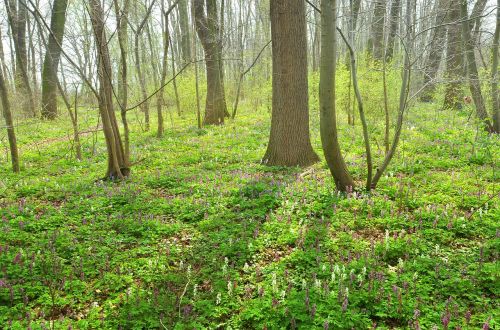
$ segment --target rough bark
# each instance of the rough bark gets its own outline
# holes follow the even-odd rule
[[[377,61],[382,61],[384,58],[384,28],[385,24],[386,4],[386,0],[375,0],[375,5],[372,24],[371,37],[371,49],[369,49],[374,60]]]
[[[50,26],[51,32],[49,35],[43,67],[42,76],[42,108],[41,113],[43,118],[50,119],[54,119],[57,115],[58,111],[57,106],[57,93],[58,89],[57,82],[57,73],[61,55],[61,50],[60,46],[62,45],[66,20],[67,0],[54,0],[52,8],[52,14]]]
[[[14,45],[16,70],[15,71],[15,83],[18,94],[22,96],[22,107],[26,115],[32,116],[36,116],[35,102],[33,93],[30,84],[28,74],[28,64],[26,38],[27,12],[25,0],[5,0],[8,19],[12,34],[12,40]]]
[[[218,10],[216,0],[193,0],[193,6],[195,17],[195,23],[198,36],[202,44],[205,54],[207,89],[204,125],[219,125],[224,124],[224,118],[227,112],[227,108],[224,87],[222,71],[222,40],[220,40],[219,22],[217,12]]]
[[[188,4],[187,0],[180,0],[178,4],[179,22],[181,37],[181,49],[182,59],[185,65],[191,61],[191,38],[189,22],[188,11]]]
[[[90,9],[91,19],[97,50],[97,68],[100,86],[99,87],[99,108],[106,142],[108,158],[108,163],[106,175],[106,179],[118,180],[128,176],[130,172],[129,166],[129,162],[125,154],[113,106],[112,70],[107,40],[104,23],[104,13],[99,0],[90,0]]]
[[[287,166],[308,166],[319,160],[311,145],[309,129],[309,121],[307,63],[307,47],[305,2],[301,0],[271,0],[270,5],[273,60],[272,99],[272,116],[270,137],[267,150],[262,162],[268,165]]]
[[[444,105],[444,109],[461,109],[462,90],[461,81],[463,78],[463,52],[461,32],[461,25],[460,21],[461,11],[459,3],[451,6],[448,15],[447,41],[446,68],[445,77],[447,81],[446,84]]]
[[[386,47],[385,60],[387,62],[391,61],[393,57],[394,53],[394,49],[395,39],[397,31],[399,24],[399,14],[401,10],[401,0],[393,0],[391,4],[390,15],[389,17],[390,23],[388,39]]]
[[[320,112],[320,128],[323,151],[328,165],[336,186],[338,190],[346,192],[353,189],[355,184],[353,179],[348,170],[344,159],[341,152],[338,136],[336,117],[335,100],[336,48],[337,43],[335,30],[336,22],[336,0],[321,0],[321,24],[322,36],[320,66],[320,83],[319,90]]]

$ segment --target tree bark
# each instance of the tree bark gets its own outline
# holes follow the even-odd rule
[[[379,62],[384,59],[384,30],[386,10],[386,0],[376,0],[375,5],[373,19],[372,24],[371,41],[369,46],[369,50],[374,60]]]
[[[187,0],[180,0],[178,4],[179,23],[181,36],[181,49],[182,59],[185,65],[191,61],[191,38],[189,22],[188,11],[188,4]]]
[[[450,10],[448,16],[447,23],[449,24],[447,30],[447,50],[446,69],[445,76],[447,80],[445,94],[444,109],[461,109],[462,90],[461,81],[463,77],[463,54],[461,26],[460,22],[461,12],[460,5],[450,3]]]
[[[62,45],[65,27],[67,4],[67,0],[54,0],[51,20],[49,37],[43,66],[42,77],[42,108],[41,113],[43,118],[50,119],[54,119],[57,115],[58,111],[57,106],[57,93],[58,89],[57,82],[57,73],[60,60],[61,52],[60,46]]]
[[[401,0],[393,0],[391,5],[390,14],[390,28],[386,47],[385,57],[385,61],[388,62],[392,60],[394,53],[394,47],[395,39],[397,31],[399,24],[399,15],[401,8]]]
[[[271,0],[270,4],[273,57],[272,101],[273,105],[270,138],[266,153],[263,159],[264,164],[275,166],[308,166],[320,160],[311,146],[309,128],[309,120],[307,62],[307,48],[305,2],[301,0]]]
[[[321,24],[322,36],[320,66],[320,83],[319,90],[320,112],[320,128],[323,151],[328,165],[336,186],[338,190],[343,192],[352,190],[355,185],[354,181],[348,170],[347,166],[341,152],[338,136],[335,101],[336,93],[335,87],[336,63],[336,35],[335,31],[336,23],[336,0],[321,0]]]
[[[13,121],[7,89],[5,80],[1,69],[0,72],[0,96],[2,103],[3,111],[3,115],[5,120],[8,136],[11,157],[12,167],[13,171],[17,173],[20,171],[18,150],[14,126]]]
[[[460,9],[461,7],[462,29],[462,35],[466,56],[466,60],[470,91],[475,105],[477,117],[484,123],[486,129],[491,132],[493,128],[489,119],[484,100],[481,89],[481,85],[474,52],[474,44],[471,35],[470,25],[468,19],[468,15],[467,0],[461,0]]]
[[[500,0],[497,0],[497,10],[496,27],[493,41],[492,50],[491,90],[492,101],[493,119],[493,124],[494,132],[500,133],[500,96],[499,98],[500,91],[498,83],[499,81],[498,64],[499,66],[499,50],[500,44],[499,40],[500,36]]]
[[[25,0],[5,0],[8,18],[12,33],[12,39],[14,44],[15,54],[15,62],[16,66],[15,75],[15,79],[17,91],[22,97],[22,106],[25,113],[30,116],[36,116],[35,102],[33,93],[29,82],[28,73],[27,47],[26,42],[26,20],[27,12]]]
[[[195,17],[195,23],[198,36],[204,49],[205,55],[207,83],[207,90],[204,125],[220,125],[224,124],[224,118],[227,112],[227,108],[224,87],[222,71],[222,42],[220,39],[219,25],[217,11],[218,11],[216,0],[193,0],[193,4]]]
[[[99,0],[90,0],[90,8],[91,20],[98,54],[97,56],[98,60],[97,67],[100,86],[99,89],[99,108],[107,147],[108,161],[106,176],[107,179],[118,180],[128,176],[130,172],[129,162],[125,154],[113,106],[112,70],[104,22],[104,13]]]
[[[430,102],[434,99],[435,87],[435,81],[437,77],[439,68],[443,55],[443,45],[445,45],[446,39],[446,27],[442,26],[447,20],[447,16],[449,9],[449,0],[438,0],[436,16],[432,37],[429,47],[429,54],[423,70],[424,74],[423,80],[424,86],[420,99],[424,102]]]

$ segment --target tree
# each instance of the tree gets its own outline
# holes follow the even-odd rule
[[[34,96],[30,84],[28,76],[28,64],[26,38],[26,25],[27,9],[25,0],[5,0],[6,9],[14,46],[15,54],[15,66],[16,64],[15,77],[16,87],[19,94],[23,96],[23,107],[25,114],[32,116],[36,116],[35,101]]]
[[[390,18],[390,28],[386,48],[385,57],[385,61],[388,62],[393,59],[395,40],[399,23],[399,14],[401,10],[401,0],[393,0],[391,4],[390,15],[389,20]]]
[[[202,44],[205,54],[207,85],[206,105],[204,123],[206,125],[219,125],[224,124],[224,118],[227,112],[227,108],[224,87],[222,70],[222,41],[220,37],[217,2],[216,0],[193,0],[193,7],[195,19],[195,23],[198,36]]]
[[[180,0],[177,7],[178,9],[179,19],[180,35],[181,33],[180,43],[181,49],[182,59],[185,65],[191,61],[191,37],[189,21],[188,12],[188,0]]]
[[[447,21],[447,34],[446,69],[445,76],[447,80],[445,93],[444,108],[447,109],[459,109],[461,106],[461,96],[462,92],[461,81],[463,77],[463,63],[462,59],[463,55],[461,27],[460,21],[461,13],[460,5],[452,5],[450,2],[450,8]]]
[[[386,0],[375,0],[375,6],[373,16],[371,33],[371,37],[369,45],[369,51],[373,57],[374,61],[382,61],[384,58],[384,30],[386,10]]]
[[[432,32],[431,40],[429,46],[429,54],[423,69],[424,74],[423,81],[424,85],[420,99],[424,102],[430,102],[434,99],[435,85],[435,80],[438,74],[439,68],[443,55],[443,47],[446,43],[446,28],[443,24],[446,22],[447,14],[449,10],[449,0],[437,0],[434,26],[435,26]]]
[[[101,117],[106,142],[108,158],[108,162],[106,178],[114,180],[121,179],[128,176],[130,172],[128,158],[124,151],[123,145],[113,106],[112,70],[104,19],[104,12],[99,0],[90,0],[90,14],[97,50],[97,67],[100,86],[98,96],[99,110]]]
[[[500,133],[500,101],[499,96],[500,92],[498,83],[499,79],[498,69],[499,61],[499,50],[500,42],[499,44],[500,32],[500,0],[497,0],[497,10],[496,25],[493,42],[492,49],[492,55],[491,90],[492,102],[494,130],[496,133]]]
[[[48,42],[43,66],[42,77],[42,108],[41,113],[43,118],[50,119],[54,119],[57,115],[57,96],[58,92],[57,79],[57,73],[61,55],[61,47],[63,40],[66,18],[67,0],[54,0],[52,8],[52,14]]]
[[[11,157],[12,167],[14,172],[19,172],[20,170],[17,143],[11,110],[9,101],[8,97],[8,93],[5,80],[1,69],[0,71],[0,96],[2,104],[3,110],[3,115],[5,120],[8,136]]]
[[[467,0],[461,0],[460,6],[461,10],[462,26],[462,36],[466,57],[467,72],[468,74],[470,91],[475,105],[477,117],[482,121],[488,131],[493,131],[493,127],[489,119],[484,100],[481,89],[481,85],[474,52],[474,46],[471,34],[470,24],[468,18]]]
[[[321,0],[321,22],[322,36],[320,66],[320,83],[319,90],[320,112],[320,128],[323,151],[328,165],[335,182],[336,187],[341,191],[345,191],[354,188],[355,184],[353,179],[349,172],[341,152],[338,136],[335,101],[336,93],[335,89],[336,71],[336,60],[335,60],[337,45],[335,28],[336,26],[336,0]]]
[[[262,162],[268,165],[289,166],[308,166],[320,160],[311,146],[309,128],[309,119],[307,65],[307,48],[305,4],[303,0],[271,0],[270,5],[273,60],[272,99],[272,116],[270,137],[267,150]]]

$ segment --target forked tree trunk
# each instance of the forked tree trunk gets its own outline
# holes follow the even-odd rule
[[[113,101],[112,70],[104,22],[104,13],[99,0],[90,0],[90,11],[91,19],[97,50],[97,67],[100,87],[99,88],[99,108],[107,147],[108,161],[106,176],[107,179],[118,180],[128,176],[130,172],[129,166],[129,162],[125,154],[113,106]]]
[[[217,0],[193,0],[196,30],[205,52],[207,84],[206,106],[205,111],[204,125],[219,125],[224,124],[224,118],[227,112],[227,108],[223,80],[222,69],[222,44],[220,38],[219,25],[217,11]]]
[[[11,159],[13,171],[17,173],[20,171],[18,151],[16,138],[10,106],[6,84],[2,71],[0,69],[0,96],[2,104],[3,110],[3,115],[5,120],[8,136],[9,145],[10,149]]]
[[[336,116],[335,101],[336,93],[335,89],[336,61],[336,51],[337,45],[335,28],[336,26],[336,0],[321,0],[321,22],[322,38],[321,47],[319,96],[320,106],[320,128],[323,151],[328,165],[336,186],[339,191],[348,191],[354,188],[355,184],[353,179],[349,172],[341,152],[338,135]]]
[[[272,100],[273,105],[270,138],[266,153],[263,159],[264,164],[275,166],[308,166],[320,160],[311,146],[309,128],[309,121],[307,63],[307,48],[305,2],[301,0],[271,0],[270,5],[273,59]]]
[[[489,119],[484,100],[481,89],[481,85],[474,52],[474,46],[471,34],[470,25],[468,21],[468,15],[467,0],[461,0],[460,6],[461,10],[462,26],[462,35],[466,56],[466,60],[470,91],[475,105],[477,117],[484,123],[486,129],[491,132],[493,128]]]
[[[49,37],[43,66],[42,77],[42,106],[41,113],[43,118],[50,119],[54,119],[57,115],[57,94],[58,89],[57,82],[57,74],[61,53],[61,47],[63,40],[66,18],[67,0],[55,0],[52,9],[52,14]]]

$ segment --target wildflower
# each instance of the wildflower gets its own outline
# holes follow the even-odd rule
[[[193,297],[196,298],[197,296],[198,290],[198,286],[196,283],[193,287]]]
[[[221,302],[221,293],[219,292],[216,297],[216,305],[219,305]]]
[[[272,275],[272,286],[273,292],[276,292],[277,290],[277,277],[275,271]]]
[[[233,285],[232,281],[228,281],[227,287],[228,291],[228,295],[231,296],[233,291]]]
[[[385,249],[388,250],[389,248],[389,230],[386,229],[385,236]]]

